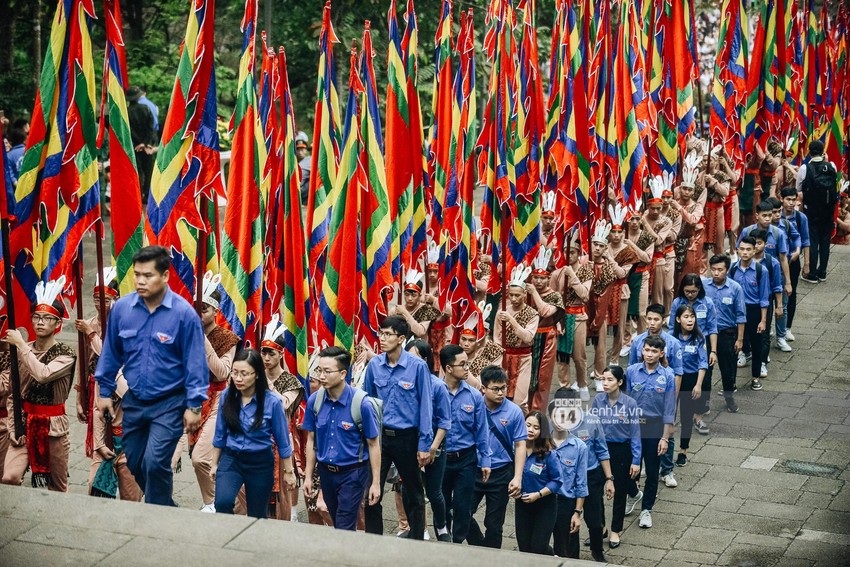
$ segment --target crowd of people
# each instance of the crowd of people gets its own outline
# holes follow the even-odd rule
[[[120,299],[114,268],[101,273],[93,293],[99,315],[74,325],[88,339],[83,353],[55,339],[67,314],[63,298],[64,280],[39,283],[32,313],[33,341],[14,328],[6,333],[0,365],[0,469],[3,484],[20,485],[28,469],[34,486],[67,492],[70,444],[65,402],[75,388],[77,418],[88,426],[84,452],[91,460],[89,487],[91,495],[173,506],[173,474],[188,446],[203,512],[244,513],[257,518],[295,519],[302,492],[310,523],[383,535],[385,528],[382,504],[385,486],[394,485],[401,537],[430,539],[425,507],[430,507],[434,538],[440,541],[501,548],[509,501],[513,500],[519,551],[578,558],[582,522],[593,560],[605,561],[603,542],[618,548],[626,515],[639,511],[638,527],[649,529],[660,483],[676,488],[675,468],[686,466],[693,431],[705,436],[715,369],[719,373],[725,409],[735,414],[737,388],[769,389],[770,348],[790,352],[799,278],[813,285],[827,280],[830,243],[848,240],[847,184],[823,157],[823,144],[811,142],[807,164],[795,171],[776,143],[754,157],[741,180],[722,148],[715,152],[693,138],[678,187],[671,175],[648,179],[645,206],[610,206],[610,221],[596,220],[588,243],[577,229],[558,242],[553,198],[543,195],[542,247],[530,266],[516,266],[507,277],[505,308],[485,291],[491,265],[482,253],[476,278],[482,315],[456,330],[439,304],[439,252],[432,246],[423,270],[408,271],[401,299],[380,324],[379,349],[327,347],[312,357],[309,377],[300,377],[284,363],[284,326],[273,316],[256,348],[240,348],[241,338],[218,325],[220,277],[206,273],[199,311],[169,289],[170,255],[162,246],[143,247],[134,257],[135,292]],[[16,348],[23,407],[14,407],[10,347]],[[74,385],[75,365],[86,365],[88,380]],[[15,410],[24,411],[24,430],[15,430]],[[738,368],[751,367],[749,380],[738,380]],[[613,500],[610,522],[605,517],[605,500]],[[474,516],[484,503],[483,527]]]

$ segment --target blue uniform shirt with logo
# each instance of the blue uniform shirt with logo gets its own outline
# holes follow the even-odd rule
[[[789,254],[789,243],[787,235],[784,230],[777,226],[771,224],[768,228],[768,237],[766,242],[765,249],[769,253],[778,257],[782,254]],[[741,240],[745,237],[749,235],[751,231],[760,227],[756,224],[747,227],[742,231],[737,241],[736,246],[740,246]]]
[[[527,440],[527,430],[523,413],[519,406],[506,398],[499,407],[492,411],[486,408],[493,423],[493,427],[497,429],[508,442],[512,445],[519,441]],[[491,468],[496,469],[514,462],[513,454],[509,454],[505,449],[496,434],[490,431]]]
[[[562,484],[562,476],[558,460],[554,451],[550,451],[545,457],[541,458],[534,454],[527,457],[524,466],[522,478],[522,493],[530,494],[541,491],[545,488],[548,488],[552,494],[558,493]]]
[[[362,436],[351,414],[351,406],[355,390],[347,383],[338,400],[331,400],[326,392],[317,416],[313,410],[317,393],[312,393],[307,402],[302,427],[304,431],[314,431],[314,443],[318,462],[338,466],[352,465],[369,459],[368,449],[363,439],[376,439],[380,434],[377,417],[371,402],[364,398],[361,404],[361,415],[363,431]]]
[[[743,291],[738,283],[727,277],[721,285],[714,284],[713,278],[702,278],[707,297],[713,301],[717,312],[717,330],[723,330],[733,328],[740,324],[746,324],[746,309]]]
[[[736,262],[730,269],[730,275],[734,269],[733,279],[742,287],[745,305],[758,305],[765,308],[769,306],[770,292],[770,278],[769,273],[764,269],[760,279],[757,273],[756,261],[752,260],[747,268],[743,267],[740,261]]]
[[[587,467],[588,471],[596,469],[600,465],[600,461],[610,460],[610,458],[605,433],[600,421],[596,415],[591,412],[590,413],[582,412],[582,418],[577,427],[571,430],[571,435],[583,441],[588,446]]]
[[[764,254],[762,258],[759,262],[762,264],[764,273],[769,275],[770,280],[769,287],[769,293],[782,293],[784,288],[784,274],[782,271],[779,261],[770,254]]]
[[[143,401],[157,400],[184,390],[187,407],[200,407],[207,398],[209,383],[209,369],[207,364],[204,335],[200,319],[194,308],[184,299],[167,288],[161,304],[151,313],[141,298],[134,292],[118,300],[110,310],[105,338],[95,374],[103,398],[111,397],[116,387],[117,372],[123,367],[123,374],[134,397]]]
[[[433,406],[432,410],[433,414],[433,427],[435,434],[437,429],[449,430],[451,426],[451,410],[449,396],[447,388],[444,382],[436,376],[431,375]]]
[[[697,298],[691,305],[696,314],[697,324],[700,330],[705,336],[716,335],[718,329],[716,308],[713,300],[707,296],[703,298]],[[673,330],[675,323],[676,314],[680,306],[689,304],[688,300],[683,297],[676,297],[672,302],[668,327]]]
[[[290,442],[288,427],[282,399],[279,395],[269,389],[266,393],[263,404],[263,420],[257,428],[253,428],[254,421],[258,408],[256,395],[252,396],[251,400],[240,408],[239,420],[242,431],[235,431],[229,427],[224,417],[224,405],[230,390],[230,386],[225,389],[220,397],[218,417],[212,443],[213,447],[241,452],[258,452],[271,449],[273,440],[276,445],[278,453],[281,458],[286,458],[292,455],[292,448]],[[241,395],[239,399],[241,405]]]
[[[593,401],[591,410],[599,420],[604,432],[607,443],[615,443],[630,442],[630,447],[633,465],[641,465],[641,440],[640,423],[641,413],[634,399],[621,391],[615,404],[610,403],[607,393],[603,392],[596,395]]]
[[[797,230],[800,236],[800,247],[805,248],[810,247],[810,239],[809,222],[807,216],[803,213],[799,211],[795,211],[791,216],[786,217],[783,209],[782,218],[788,220]]]
[[[588,448],[582,441],[570,435],[560,444],[554,452],[561,472],[561,486],[558,494],[566,498],[582,498],[588,496],[587,477],[587,462]],[[526,492],[524,484],[522,490]]]
[[[677,337],[683,348],[683,366],[685,374],[694,374],[698,373],[700,369],[708,369],[708,357],[705,338],[698,338],[693,332],[686,340],[681,335]]]
[[[653,370],[649,371],[644,363],[638,363],[629,366],[626,371],[626,393],[634,399],[645,418],[662,418],[664,424],[675,424],[676,402],[675,378],[671,370],[658,364]]]
[[[473,446],[477,447],[478,463],[479,468],[491,468],[490,447],[490,435],[484,399],[482,394],[468,385],[465,381],[461,381],[457,389],[454,393],[448,390],[449,397],[451,404],[451,428],[447,431],[445,450],[450,453],[461,451]]]
[[[395,366],[389,366],[385,352],[371,359],[366,368],[363,387],[367,394],[383,401],[383,426],[395,430],[415,428],[419,431],[418,452],[429,452],[433,436],[431,375],[425,362],[406,351],[402,351]]]
[[[670,367],[676,376],[682,376],[682,359],[681,346],[673,336],[663,330],[659,335],[665,342],[665,350],[664,355]],[[629,364],[634,364],[643,360],[642,352],[646,338],[649,336],[649,330],[634,337],[630,350],[629,359]]]

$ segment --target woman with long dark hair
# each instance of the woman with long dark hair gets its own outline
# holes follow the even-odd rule
[[[697,316],[693,307],[689,305],[682,305],[675,311],[674,337],[679,340],[682,346],[682,357],[683,373],[679,394],[681,429],[680,438],[680,452],[676,461],[677,466],[685,466],[687,462],[687,452],[695,418],[695,414],[702,411],[706,394],[703,388],[706,372],[708,368],[708,356],[706,348],[706,342],[697,322]]]
[[[260,353],[252,349],[245,349],[235,355],[228,386],[221,396],[219,414],[222,418],[217,421],[213,442],[214,452],[210,476],[216,482],[215,507],[217,512],[232,514],[236,497],[241,486],[245,486],[248,516],[265,519],[274,482],[274,458],[272,446],[274,440],[283,467],[285,487],[291,490],[295,485],[295,475],[291,457],[292,451],[282,398],[269,389],[264,366]]]
[[[556,458],[548,420],[541,411],[533,411],[526,417],[526,426],[528,431],[527,454],[522,480],[522,494],[516,502],[515,515],[516,535],[519,551],[548,555],[552,554],[549,541],[554,529],[557,513],[556,493],[561,489],[562,480],[560,467]]]

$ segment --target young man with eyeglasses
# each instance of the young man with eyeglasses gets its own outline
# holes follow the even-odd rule
[[[61,296],[66,278],[60,277],[59,281],[41,282],[36,287],[36,304],[32,316],[35,340],[27,343],[17,329],[10,329],[3,341],[17,349],[23,411],[26,416],[24,433],[18,437],[12,422],[8,432],[10,443],[4,463],[2,484],[21,485],[25,471],[32,470],[32,487],[46,487],[50,490],[64,492],[68,491],[69,422],[64,409],[68,397],[72,381],[76,355],[71,347],[56,340],[55,336],[60,330],[65,311]],[[14,415],[14,404],[10,396],[9,413]]]
[[[97,406],[103,413],[114,414],[112,395],[116,388],[116,375],[122,368],[129,387],[122,400],[124,408],[123,439],[128,466],[145,494],[145,503],[174,506],[171,460],[178,442],[184,431],[190,434],[197,430],[201,422],[202,404],[208,397],[209,375],[203,331],[200,318],[192,305],[169,289],[170,252],[161,246],[148,246],[139,250],[133,257],[135,292],[117,300],[110,313],[102,352],[95,374],[100,393]]]
[[[483,395],[467,384],[467,355],[460,346],[447,344],[440,352],[441,367],[449,394],[451,413],[451,428],[445,433],[446,464],[442,487],[447,513],[447,527],[454,543],[461,543],[467,539],[472,515],[471,503],[476,475],[476,469],[480,469],[482,480],[487,483],[491,470],[489,434]]]
[[[390,465],[394,462],[403,482],[406,495],[405,509],[410,525],[410,539],[423,539],[425,530],[425,505],[424,482],[420,468],[430,463],[432,456],[430,449],[433,438],[432,421],[432,401],[431,380],[427,365],[422,359],[404,351],[403,344],[410,331],[407,321],[400,316],[388,316],[381,324],[379,340],[382,353],[372,358],[366,368],[363,388],[368,395],[383,401],[383,421],[380,476],[379,481],[381,492],[377,501],[366,506],[365,513],[366,533],[383,534],[384,529],[381,500]]]
[[[325,502],[336,529],[355,531],[361,502],[366,493],[369,505],[377,503],[381,494],[379,479],[381,467],[381,453],[377,415],[371,403],[364,397],[361,403],[362,432],[356,425],[351,408],[356,391],[346,382],[352,356],[340,347],[327,347],[319,353],[317,367],[313,374],[324,389],[324,397],[318,413],[313,412],[319,391],[312,394],[307,403],[302,429],[307,432],[305,476],[303,488],[306,499],[313,498],[318,488],[313,486],[313,473],[317,469]]]
[[[517,498],[521,493],[522,473],[525,465],[527,432],[523,412],[516,404],[506,398],[507,386],[507,373],[499,366],[491,365],[483,369],[480,374],[487,413],[487,426],[490,432],[490,478],[485,482],[483,474],[477,472],[471,504],[471,514],[475,513],[482,500],[486,498],[484,524],[484,534],[473,516],[466,541],[471,545],[500,549],[507,506],[510,498]]]

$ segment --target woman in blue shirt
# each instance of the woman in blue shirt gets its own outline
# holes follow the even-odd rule
[[[526,426],[528,431],[527,454],[522,480],[522,494],[516,503],[515,512],[516,535],[519,551],[547,555],[552,555],[549,541],[554,529],[557,511],[556,495],[562,484],[560,468],[554,453],[548,419],[541,411],[533,411],[526,417]]]
[[[245,349],[235,355],[228,387],[222,394],[213,442],[214,449],[210,477],[216,482],[215,507],[217,512],[232,514],[237,494],[244,484],[248,516],[266,519],[274,481],[274,458],[272,443],[276,444],[284,474],[283,479],[288,490],[295,488],[295,477],[286,416],[282,399],[269,388],[264,366],[260,353],[252,349]]]
[[[697,322],[697,315],[693,307],[689,305],[680,305],[675,313],[674,335],[680,342],[682,346],[682,353],[683,373],[679,395],[681,428],[680,439],[680,452],[676,461],[677,466],[685,466],[687,462],[687,454],[693,426],[700,429],[695,420],[701,421],[701,415],[697,418],[695,414],[702,411],[705,403],[704,398],[711,393],[704,391],[705,375],[708,368],[708,357],[705,339]]]
[[[706,435],[710,432],[708,427],[702,420],[702,416],[708,412],[712,378],[712,370],[717,362],[717,314],[714,300],[707,296],[701,279],[698,274],[686,274],[682,279],[677,296],[672,303],[668,328],[673,329],[675,325],[675,315],[679,307],[683,305],[689,305],[693,308],[696,315],[696,323],[705,338],[708,352],[708,367],[703,384],[703,388],[706,394],[703,398],[703,405],[696,410],[694,426],[700,434]]]
[[[632,509],[642,495],[637,489],[634,481],[640,476],[641,454],[640,412],[634,399],[621,391],[625,386],[625,372],[620,366],[611,365],[606,367],[601,376],[603,392],[597,394],[593,401],[591,412],[598,417],[604,431],[610,457],[611,472],[614,478],[615,493],[613,505],[609,545],[612,549],[620,546],[619,534],[623,531],[623,523],[626,512],[628,491],[633,492],[629,501]]]

